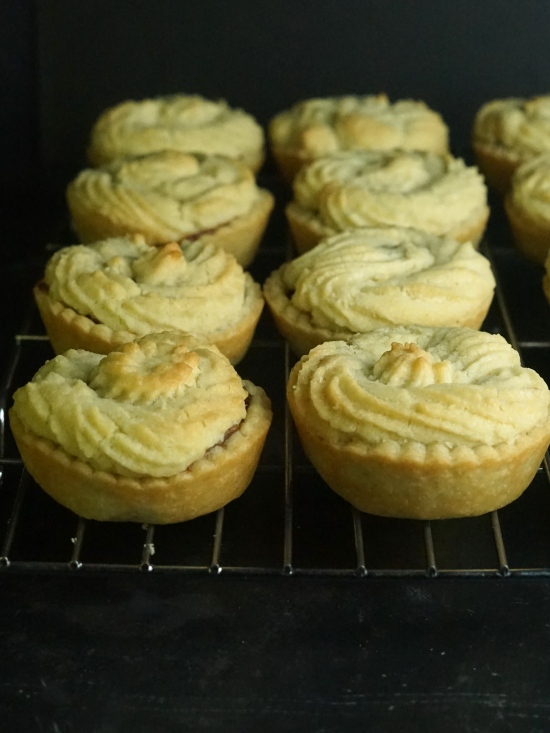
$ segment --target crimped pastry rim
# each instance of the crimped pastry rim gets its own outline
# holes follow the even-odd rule
[[[280,332],[289,342],[293,351],[299,355],[306,353],[314,346],[325,341],[346,340],[356,333],[345,329],[332,330],[327,328],[314,326],[311,322],[311,315],[297,309],[287,296],[282,277],[285,267],[284,263],[280,268],[271,273],[264,283],[263,291],[266,302]]]
[[[90,317],[80,314],[69,306],[50,297],[47,285],[41,280],[33,288],[34,297],[53,348],[56,353],[62,353],[70,348],[81,348],[98,353],[106,354],[124,344],[139,339],[140,335],[124,330],[115,330],[105,324],[96,322]],[[234,364],[238,363],[244,356],[249,346],[264,306],[264,302],[259,285],[253,281],[247,272],[245,296],[248,296],[249,308],[240,321],[230,328],[221,328],[215,332],[195,335],[217,346],[224,355]]]
[[[24,463],[35,480],[55,500],[78,514],[78,507],[86,490],[86,485],[91,482],[99,487],[99,495],[116,496],[127,493],[131,496],[138,491],[147,492],[159,499],[159,506],[147,506],[146,511],[152,508],[151,516],[132,516],[133,507],[124,507],[124,516],[96,516],[80,514],[86,518],[107,521],[132,521],[156,523],[169,523],[187,520],[208,512],[186,515],[187,496],[183,497],[183,507],[175,519],[171,512],[173,506],[164,511],[162,507],[162,500],[167,491],[192,491],[194,483],[207,479],[215,482],[216,476],[223,480],[225,474],[236,461],[243,478],[227,491],[222,503],[215,501],[209,511],[214,511],[240,495],[247,487],[251,480],[259,459],[272,418],[271,403],[264,390],[244,379],[242,384],[249,396],[245,418],[234,432],[222,443],[209,448],[204,457],[194,462],[184,471],[169,477],[129,477],[105,471],[94,469],[79,459],[70,455],[60,446],[47,439],[37,436],[25,426],[12,408],[9,413],[11,429]],[[49,472],[53,465],[68,479],[67,486],[61,487],[55,483],[45,486]],[[28,464],[33,455],[37,455],[43,464],[38,475]],[[68,488],[71,504],[60,499],[64,488]]]
[[[359,510],[381,516],[422,520],[446,519],[482,515],[500,508],[515,500],[527,489],[538,469],[548,447],[550,427],[539,424],[512,442],[493,446],[479,445],[473,447],[457,446],[452,447],[440,442],[425,444],[410,440],[398,441],[390,440],[375,444],[359,440],[325,425],[319,430],[319,420],[294,397],[293,386],[300,367],[296,365],[289,380],[287,394],[290,410],[305,452],[321,477],[332,490]]]

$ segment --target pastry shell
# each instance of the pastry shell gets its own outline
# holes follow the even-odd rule
[[[264,132],[253,116],[240,109],[231,108],[225,100],[210,100],[198,95],[184,94],[174,94],[155,98],[124,101],[104,111],[94,124],[88,149],[88,157],[93,166],[101,166],[115,158],[149,153],[167,149],[223,155],[242,161],[256,173],[264,162]]]
[[[42,280],[33,289],[33,294],[49,339],[55,354],[61,354],[71,348],[80,349],[102,354],[107,354],[122,345],[136,339],[137,335],[124,330],[115,330],[104,324],[99,323],[63,304],[54,300],[50,297],[47,285]],[[239,363],[248,350],[264,306],[264,301],[255,291],[249,290],[247,297],[249,305],[248,311],[239,323],[229,328],[222,328],[209,338],[209,342],[217,346],[233,365]]]
[[[478,167],[483,174],[488,186],[499,194],[504,194],[507,190],[510,184],[511,179],[515,171],[525,160],[525,158],[513,151],[498,145],[484,142],[477,140],[473,140],[472,146]]]
[[[105,185],[99,182],[102,175],[111,175],[109,166],[103,169],[86,169],[67,186],[67,201],[74,228],[81,242],[88,243],[111,237],[140,234],[149,245],[165,244],[170,241],[188,241],[200,238],[206,244],[211,243],[224,249],[234,256],[243,267],[247,267],[255,257],[274,205],[274,197],[268,190],[257,187],[250,172],[243,164],[227,161],[236,171],[237,183],[246,183],[251,207],[239,214],[232,213],[239,207],[239,195],[236,186],[229,203],[223,193],[218,196],[210,194],[207,201],[195,204],[192,199],[190,205],[200,214],[199,207],[210,212],[216,207],[220,207],[216,219],[220,222],[215,226],[195,224],[191,232],[187,221],[185,226],[173,220],[174,204],[179,202],[168,193],[153,194],[144,187],[135,188],[132,184],[124,181]],[[208,156],[192,156],[174,151],[164,151],[133,159],[137,168],[140,164],[154,168],[156,161],[170,169],[175,170],[186,165],[189,158],[203,160]],[[160,206],[165,203],[169,207],[170,219],[165,219]],[[117,166],[115,160],[110,167]]]
[[[210,449],[203,458],[195,462],[185,471],[167,478],[133,478],[93,469],[85,463],[73,457],[49,440],[37,436],[27,429],[12,410],[10,414],[11,428],[25,466],[37,483],[54,499],[84,518],[105,521],[127,521],[157,524],[165,524],[186,521],[218,509],[241,495],[250,483],[256,469],[271,421],[271,408],[269,400],[262,389],[244,380],[243,384],[249,395],[246,417],[234,432],[221,444]]]
[[[550,151],[550,129],[548,125],[548,112],[550,108],[550,95],[539,95],[529,98],[518,98],[514,97],[492,100],[482,105],[475,116],[472,132],[472,146],[478,166],[484,175],[489,186],[502,195],[509,188],[514,173],[519,166],[535,157]]]
[[[546,154],[535,158],[521,165],[514,173],[504,199],[505,210],[513,236],[516,248],[527,258],[540,265],[544,265],[548,253],[550,249],[550,202],[548,198],[548,188],[550,181],[550,155]]]
[[[366,252],[376,252],[374,242],[378,241],[381,234],[387,233],[387,242],[391,244],[413,242],[419,247],[426,241],[426,248],[451,244],[452,255],[459,263],[461,254],[468,263],[480,263],[478,267],[472,267],[470,280],[466,276],[467,268],[459,268],[458,278],[462,278],[467,297],[462,298],[457,295],[456,276],[451,268],[448,275],[452,282],[453,292],[449,291],[447,298],[460,301],[460,306],[450,315],[445,303],[441,303],[443,287],[439,281],[433,289],[417,272],[418,280],[410,281],[405,273],[399,280],[394,271],[384,281],[378,269],[374,287],[388,289],[385,297],[391,301],[392,297],[402,299],[407,288],[411,288],[409,306],[401,307],[399,323],[405,325],[415,318],[415,324],[459,326],[480,329],[492,302],[495,283],[486,259],[467,244],[450,243],[447,238],[440,238],[410,229],[391,228],[383,229],[373,227],[358,229],[322,240],[320,244],[324,254],[330,254],[330,248],[347,243],[358,248],[363,244]],[[291,349],[298,357],[306,354],[314,347],[326,341],[348,340],[357,332],[343,327],[317,325],[309,311],[302,310],[294,304],[285,279],[285,272],[289,263],[285,263],[268,277],[263,287],[264,296],[279,333],[288,341]],[[358,260],[355,259],[356,269],[349,272],[350,278],[348,293],[351,298],[366,289],[368,294],[363,298],[364,306],[371,313],[369,330],[389,325],[395,317],[396,307],[381,296],[375,302],[367,301],[370,282],[368,264],[364,264],[364,282],[357,279]],[[322,288],[327,289],[326,265],[322,270]],[[412,315],[410,305],[415,308],[422,303],[421,315]],[[315,263],[304,267],[310,273],[315,270]],[[446,264],[451,264],[451,260],[439,263],[442,272]]]
[[[446,235],[460,242],[470,241],[475,247],[482,238],[488,220],[487,191],[481,175],[474,167],[466,165],[463,160],[430,152],[390,150],[386,151],[344,151],[322,157],[302,168],[293,185],[294,195],[284,210],[297,251],[301,254],[315,246],[323,239],[343,231],[369,226],[397,226],[414,228],[438,235]]]
[[[292,182],[301,167],[330,152],[349,149],[380,150],[394,148],[409,150],[429,150],[441,154],[448,153],[448,129],[440,115],[427,107],[423,102],[412,100],[402,100],[392,103],[385,94],[363,97],[334,97],[304,100],[277,115],[271,121],[268,129],[272,153],[282,178],[288,183]],[[287,136],[282,134],[282,128],[286,127]],[[290,130],[292,140],[286,139]]]
[[[305,400],[297,396],[297,384],[302,367],[315,350],[295,365],[291,372],[287,387],[287,398],[299,437],[306,454],[329,487],[361,511],[388,517],[430,520],[475,516],[499,509],[519,497],[531,482],[546,452],[550,438],[550,421],[538,422],[511,442],[503,442],[492,445],[483,443],[468,445],[434,441],[426,443],[413,440],[385,440],[369,442],[353,431],[342,431],[324,422]],[[341,407],[342,420],[346,419],[345,407]],[[324,379],[313,372],[312,379]],[[326,390],[332,395],[331,387],[327,385]]]
[[[317,433],[311,423],[288,395],[295,424],[306,454],[328,485],[360,511],[388,517],[416,519],[438,519],[476,516],[501,508],[518,498],[531,482],[545,454],[548,444],[548,430],[538,427],[519,440],[512,448],[467,450],[460,450],[440,455],[436,446],[426,454],[424,445],[413,444],[396,451],[383,447],[369,447],[354,441],[344,444],[332,444]],[[291,379],[289,389],[294,385]]]

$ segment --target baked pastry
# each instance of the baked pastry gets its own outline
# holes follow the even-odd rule
[[[484,231],[488,216],[487,193],[482,177],[475,167],[469,167],[460,159],[423,152],[385,151],[347,151],[325,156],[302,168],[294,181],[294,198],[285,209],[297,250],[302,252],[316,245],[323,238],[339,232],[364,226],[396,226],[417,228],[432,234],[449,236],[460,241],[470,241],[476,245]]]
[[[240,109],[231,108],[225,100],[210,100],[198,95],[176,94],[162,97],[125,101],[103,112],[93,126],[87,155],[93,166],[103,165],[117,158],[146,154],[168,149],[184,152],[220,155],[243,162],[256,172],[264,161],[264,131],[253,116]]]
[[[354,336],[349,342],[328,342],[316,347],[292,368],[287,389],[288,402],[305,452],[328,485],[360,510],[378,515],[426,520],[479,515],[499,508],[516,499],[529,485],[542,460],[550,439],[550,393],[544,381],[532,370],[521,367],[519,356],[501,336],[463,328],[395,327]]]
[[[528,258],[540,264],[544,264],[550,247],[550,152],[525,162],[516,169],[505,197],[505,208],[517,248]]]
[[[201,237],[204,243],[215,243],[234,255],[241,265],[246,266],[252,261],[274,204],[273,194],[257,187],[253,173],[243,164],[221,157],[165,151],[137,157],[116,160],[102,168],[83,170],[67,187],[67,200],[75,229],[82,242],[93,242],[105,238],[137,233],[142,234],[148,244],[153,245]]]
[[[76,245],[63,248],[54,254],[47,264],[44,277],[34,288],[34,295],[54,351],[59,354],[73,347],[105,354],[128,342],[146,334],[169,329],[191,332],[217,347],[234,364],[241,360],[249,346],[264,305],[260,287],[230,254],[211,244],[205,246],[199,241],[153,247],[147,245],[141,237],[132,238],[113,238],[89,245]]]
[[[440,115],[432,110],[424,102],[406,99],[391,103],[385,94],[366,96],[347,96],[309,99],[299,102],[289,109],[279,113],[271,120],[268,131],[272,153],[284,179],[291,182],[301,166],[325,155],[344,150],[383,150],[394,149],[431,151],[440,154],[448,153],[448,129]]]
[[[11,427],[24,464],[37,483],[57,501],[83,517],[97,520],[166,523],[183,521],[213,511],[240,495],[251,482],[271,420],[270,402],[261,388],[241,379],[215,346],[206,345],[188,334],[165,332],[146,336],[105,356],[74,349],[47,362],[29,383],[16,391],[10,414]]]
[[[516,168],[524,162],[540,154],[550,152],[550,95],[534,97],[530,99],[518,98],[495,99],[483,105],[475,117],[472,135],[472,144],[478,165],[490,186],[501,193],[507,189],[512,175]]]
[[[492,301],[495,284],[489,261],[469,244],[411,229],[390,227],[357,229],[333,236],[273,272],[264,285],[264,294],[278,329],[296,354],[302,355],[318,344],[332,340],[347,340],[354,334],[392,325],[467,326],[479,329]]]

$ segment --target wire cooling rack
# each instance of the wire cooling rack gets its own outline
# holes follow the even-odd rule
[[[29,301],[29,311],[15,326],[12,347],[0,386],[1,402],[0,572],[97,571],[262,575],[371,577],[442,576],[550,576],[550,476],[546,460],[522,497],[504,509],[481,517],[427,522],[381,518],[358,512],[330,490],[308,462],[295,435],[285,400],[285,383],[294,359],[276,332],[267,313],[263,314],[249,353],[238,368],[242,376],[264,387],[273,402],[274,421],[257,471],[245,495],[215,513],[176,525],[160,526],[86,521],[57,504],[36,485],[23,467],[5,418],[15,389],[28,381],[40,366],[53,355],[34,306]],[[534,368],[550,383],[550,308],[541,290],[542,269],[525,261],[512,247],[500,210],[493,214],[482,250],[491,259],[498,283],[496,296],[483,329],[502,334],[520,351],[524,365]],[[288,255],[280,209],[272,222],[251,273],[260,282]]]

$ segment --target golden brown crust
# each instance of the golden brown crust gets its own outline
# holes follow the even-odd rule
[[[254,259],[256,255],[274,205],[274,196],[268,191],[261,188],[258,200],[248,214],[237,218],[216,230],[202,235],[200,240],[206,244],[213,244],[222,248],[234,256],[242,267],[247,268]]]
[[[190,332],[219,348],[234,364],[243,357],[250,343],[263,307],[261,288],[230,254],[218,247],[200,240],[152,247],[137,238],[112,238],[87,245],[74,245],[58,249],[46,264],[44,279],[34,288],[35,298],[54,349],[59,354],[73,347],[106,354],[121,345],[150,333],[168,330]]]
[[[284,180],[291,183],[301,166],[327,154],[344,150],[387,150],[391,149],[414,150],[428,150],[441,154],[448,153],[448,130],[440,115],[427,107],[424,103],[416,100],[401,100],[391,103],[386,94],[380,95],[328,97],[303,100],[276,115],[270,122],[268,132],[274,159]]]
[[[289,343],[293,352],[300,356],[324,341],[348,340],[353,334],[397,323],[463,326],[478,329],[484,320],[493,297],[494,281],[488,261],[468,245],[415,230],[388,228],[362,228],[325,239],[311,255],[299,257],[275,270],[264,283],[264,295],[278,330]],[[325,292],[330,292],[329,301],[325,300]]]
[[[184,521],[214,511],[241,495],[253,477],[271,421],[271,409],[269,400],[261,388],[244,382],[250,397],[246,417],[236,432],[232,433],[223,444],[210,450],[204,458],[195,462],[186,471],[165,479],[123,477],[110,473],[92,470],[88,465],[72,457],[48,440],[37,437],[25,428],[15,413],[10,411],[11,427],[26,468],[40,486],[58,502],[85,518],[106,521],[128,521],[163,524]]]
[[[176,94],[154,98],[124,101],[104,111],[92,127],[88,156],[93,166],[99,166],[117,158],[169,149],[185,152],[200,152],[223,155],[243,162],[255,171],[261,167],[264,157],[264,134],[262,128],[252,116],[240,109],[230,108],[225,100],[210,100],[198,95]]]
[[[488,186],[500,194],[504,194],[509,187],[512,176],[515,171],[523,161],[522,157],[515,153],[498,146],[476,141],[473,141],[472,145],[478,167],[483,174]]]
[[[550,248],[550,221],[544,226],[545,222],[538,221],[534,221],[526,215],[526,212],[516,205],[514,201],[510,196],[506,196],[504,201],[505,205],[505,209],[512,232],[516,248],[526,257],[535,263],[543,265]]]
[[[346,151],[324,156],[302,167],[294,182],[294,198],[286,207],[286,215],[297,250],[302,253],[314,246],[323,238],[340,232],[368,226],[395,226],[416,228],[432,234],[449,236],[461,242],[471,241],[475,246],[482,237],[488,218],[487,191],[481,175],[475,167],[468,166],[460,159],[431,153],[391,150],[387,151]]]
[[[100,324],[85,316],[76,313],[73,309],[51,299],[44,283],[40,282],[34,287],[33,292],[38,309],[53,349],[56,354],[61,354],[70,349],[82,349],[106,355],[123,344],[137,339],[137,335],[126,331],[115,331],[104,324]],[[216,345],[225,356],[235,365],[240,362],[248,350],[264,305],[263,299],[257,299],[248,313],[237,325],[219,333],[209,342]]]
[[[83,243],[90,243],[111,237],[141,235],[149,245],[200,238],[226,249],[245,267],[254,257],[274,204],[274,198],[268,190],[258,188],[250,170],[243,164],[216,156],[189,155],[175,151],[164,151],[134,158],[115,161],[100,169],[85,169],[67,186],[67,200],[75,230]]]
[[[384,329],[351,339],[349,344],[334,341],[315,348],[292,369],[287,387],[288,402],[301,440],[308,457],[331,488],[362,511],[388,516],[422,519],[436,519],[478,515],[502,507],[520,495],[529,485],[546,451],[550,437],[548,388],[536,373],[521,367],[517,355],[502,338],[463,329],[407,329]],[[526,412],[517,411],[522,404]]]
[[[417,461],[406,455],[395,461],[383,454],[369,454],[353,440],[347,445],[333,445],[313,430],[310,423],[293,401],[290,381],[288,394],[294,420],[306,453],[323,478],[332,489],[361,511],[383,516],[416,519],[437,519],[476,516],[501,508],[519,497],[531,482],[548,448],[548,431],[538,427],[518,442],[505,457],[494,451],[487,451],[487,455],[482,462],[470,454],[445,466],[439,461]]]

